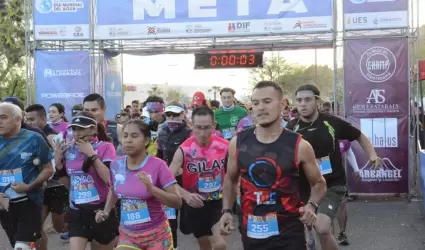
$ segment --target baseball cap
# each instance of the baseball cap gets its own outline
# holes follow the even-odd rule
[[[95,127],[97,126],[97,122],[93,119],[89,117],[83,116],[75,116],[74,118],[73,116],[71,123],[68,127],[77,127],[84,128]]]
[[[22,110],[26,109],[25,108],[23,102],[17,97],[8,97],[3,100],[4,103],[9,103],[13,104],[17,106]]]
[[[202,105],[205,99],[206,99],[204,94],[201,92],[196,92],[193,96],[192,105],[198,105],[196,106]]]
[[[165,109],[165,113],[169,112],[174,113],[180,114],[180,113],[184,112],[184,108],[176,105],[169,105],[171,106],[167,106]]]

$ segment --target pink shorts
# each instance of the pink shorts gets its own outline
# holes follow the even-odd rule
[[[143,232],[131,231],[126,230],[120,227],[119,241],[118,242],[117,248],[124,247],[136,250],[173,250],[173,239],[171,230],[169,226],[168,221],[166,221],[154,229],[147,231]]]

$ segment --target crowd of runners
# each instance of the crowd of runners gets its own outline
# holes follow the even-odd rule
[[[316,250],[315,234],[323,250],[336,250],[341,245],[349,244],[345,233],[347,217],[345,201],[347,197],[345,156],[355,172],[355,179],[360,179],[359,170],[349,143],[357,141],[377,169],[381,166],[381,161],[367,137],[357,128],[333,114],[332,104],[321,101],[319,89],[313,85],[302,85],[296,90],[294,107],[290,106],[279,84],[269,81],[261,81],[253,88],[251,102],[243,104],[235,99],[235,90],[223,87],[220,92],[221,103],[215,100],[209,102],[202,92],[195,93],[191,105],[186,106],[174,101],[167,103],[159,96],[150,96],[142,102],[135,100],[111,121],[104,118],[107,104],[100,94],[91,94],[85,97],[83,103],[72,107],[72,117],[66,117],[65,107],[57,102],[46,108],[36,103],[27,107],[16,97],[5,98],[0,105],[0,222],[15,250],[47,250],[47,238],[43,228],[44,221],[51,213],[54,230],[61,233],[61,238],[69,241],[69,250],[85,250],[89,243],[92,250],[132,249],[147,250],[163,250],[178,249],[177,230],[196,238],[201,250],[217,250],[226,249],[225,237],[235,232],[240,233],[244,250]],[[333,221],[337,216],[340,230],[339,234],[333,231]]]

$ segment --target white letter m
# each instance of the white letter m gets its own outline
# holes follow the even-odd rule
[[[156,17],[160,16],[163,11],[164,13],[164,18],[166,19],[170,19],[175,18],[176,13],[175,12],[175,0],[133,0],[133,19],[136,20],[144,20],[145,18],[145,11],[148,16],[152,17]]]

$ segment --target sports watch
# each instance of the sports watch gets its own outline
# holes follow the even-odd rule
[[[309,204],[314,208],[316,213],[317,213],[319,207],[318,203],[315,202],[311,200],[309,200],[308,203]]]

